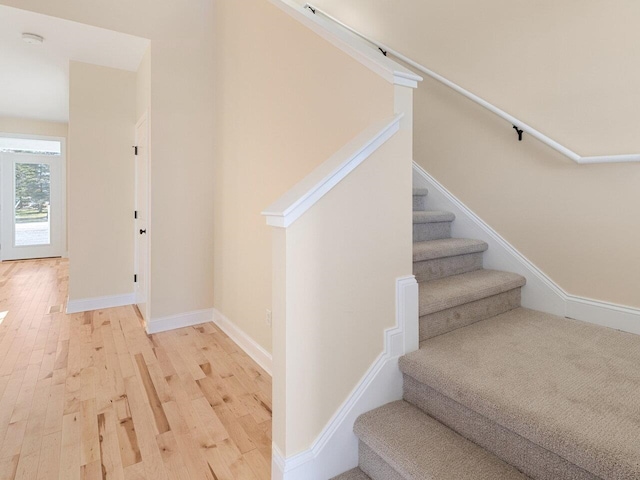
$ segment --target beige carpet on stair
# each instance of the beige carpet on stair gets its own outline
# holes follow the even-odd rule
[[[405,373],[485,417],[603,479],[640,480],[640,336],[630,334],[520,308],[431,339],[423,343],[421,349],[401,359],[401,368]]]
[[[363,442],[392,469],[386,476],[406,480],[528,480],[526,476],[477,445],[462,437],[422,412],[414,406],[404,401],[398,401],[386,405],[359,417],[354,427],[354,431]],[[374,461],[375,469],[363,462],[361,454],[361,469],[373,477],[382,466],[380,462]]]

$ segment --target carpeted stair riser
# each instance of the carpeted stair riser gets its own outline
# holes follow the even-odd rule
[[[392,468],[363,441],[359,441],[359,466],[362,471],[373,480],[406,480],[396,471]]]
[[[456,256],[477,253],[482,253],[488,249],[488,243],[479,240],[460,238],[447,238],[438,240],[414,243],[413,248],[413,262],[418,262]]]
[[[413,211],[422,211],[426,210],[427,196],[425,195],[418,195],[414,194],[413,197]]]
[[[433,389],[427,385],[421,383],[409,375],[404,374],[404,399],[461,435],[477,444],[536,480],[596,480],[600,478],[580,468],[554,453],[505,428]]]
[[[413,263],[413,272],[418,282],[424,282],[481,269],[483,266],[483,257],[482,253],[471,253],[473,254],[460,255],[423,261]]]
[[[396,401],[378,408],[359,417],[354,426],[354,430],[360,441],[360,468],[374,480],[522,480],[527,479],[524,475],[492,454],[466,439],[412,405],[404,401]]]
[[[413,242],[419,242],[443,239],[451,237],[451,222],[448,221],[444,222],[440,222],[413,224]]]
[[[429,314],[420,317],[420,340],[421,342],[426,340],[495,316],[520,307],[521,301],[521,288],[516,288],[511,290],[479,300]]]
[[[526,282],[525,278],[519,275],[506,272],[482,269],[455,276],[447,277],[430,282],[419,284],[419,317],[452,308],[480,300],[524,286]]]

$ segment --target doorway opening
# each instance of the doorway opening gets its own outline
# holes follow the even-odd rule
[[[66,256],[66,169],[65,140],[61,138],[8,135],[0,134],[0,261]]]

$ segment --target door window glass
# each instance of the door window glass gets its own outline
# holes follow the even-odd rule
[[[46,164],[28,163],[15,163],[15,193],[14,204],[15,246],[23,246],[46,245],[50,244],[50,202],[51,198],[50,183],[50,166]]]

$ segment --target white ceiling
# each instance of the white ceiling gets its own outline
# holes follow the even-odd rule
[[[63,122],[68,122],[69,84],[69,61],[72,60],[136,72],[149,43],[146,39],[9,7],[0,5],[0,116],[26,118]],[[22,39],[22,32],[34,33],[45,38],[44,44],[39,45],[26,44]]]

